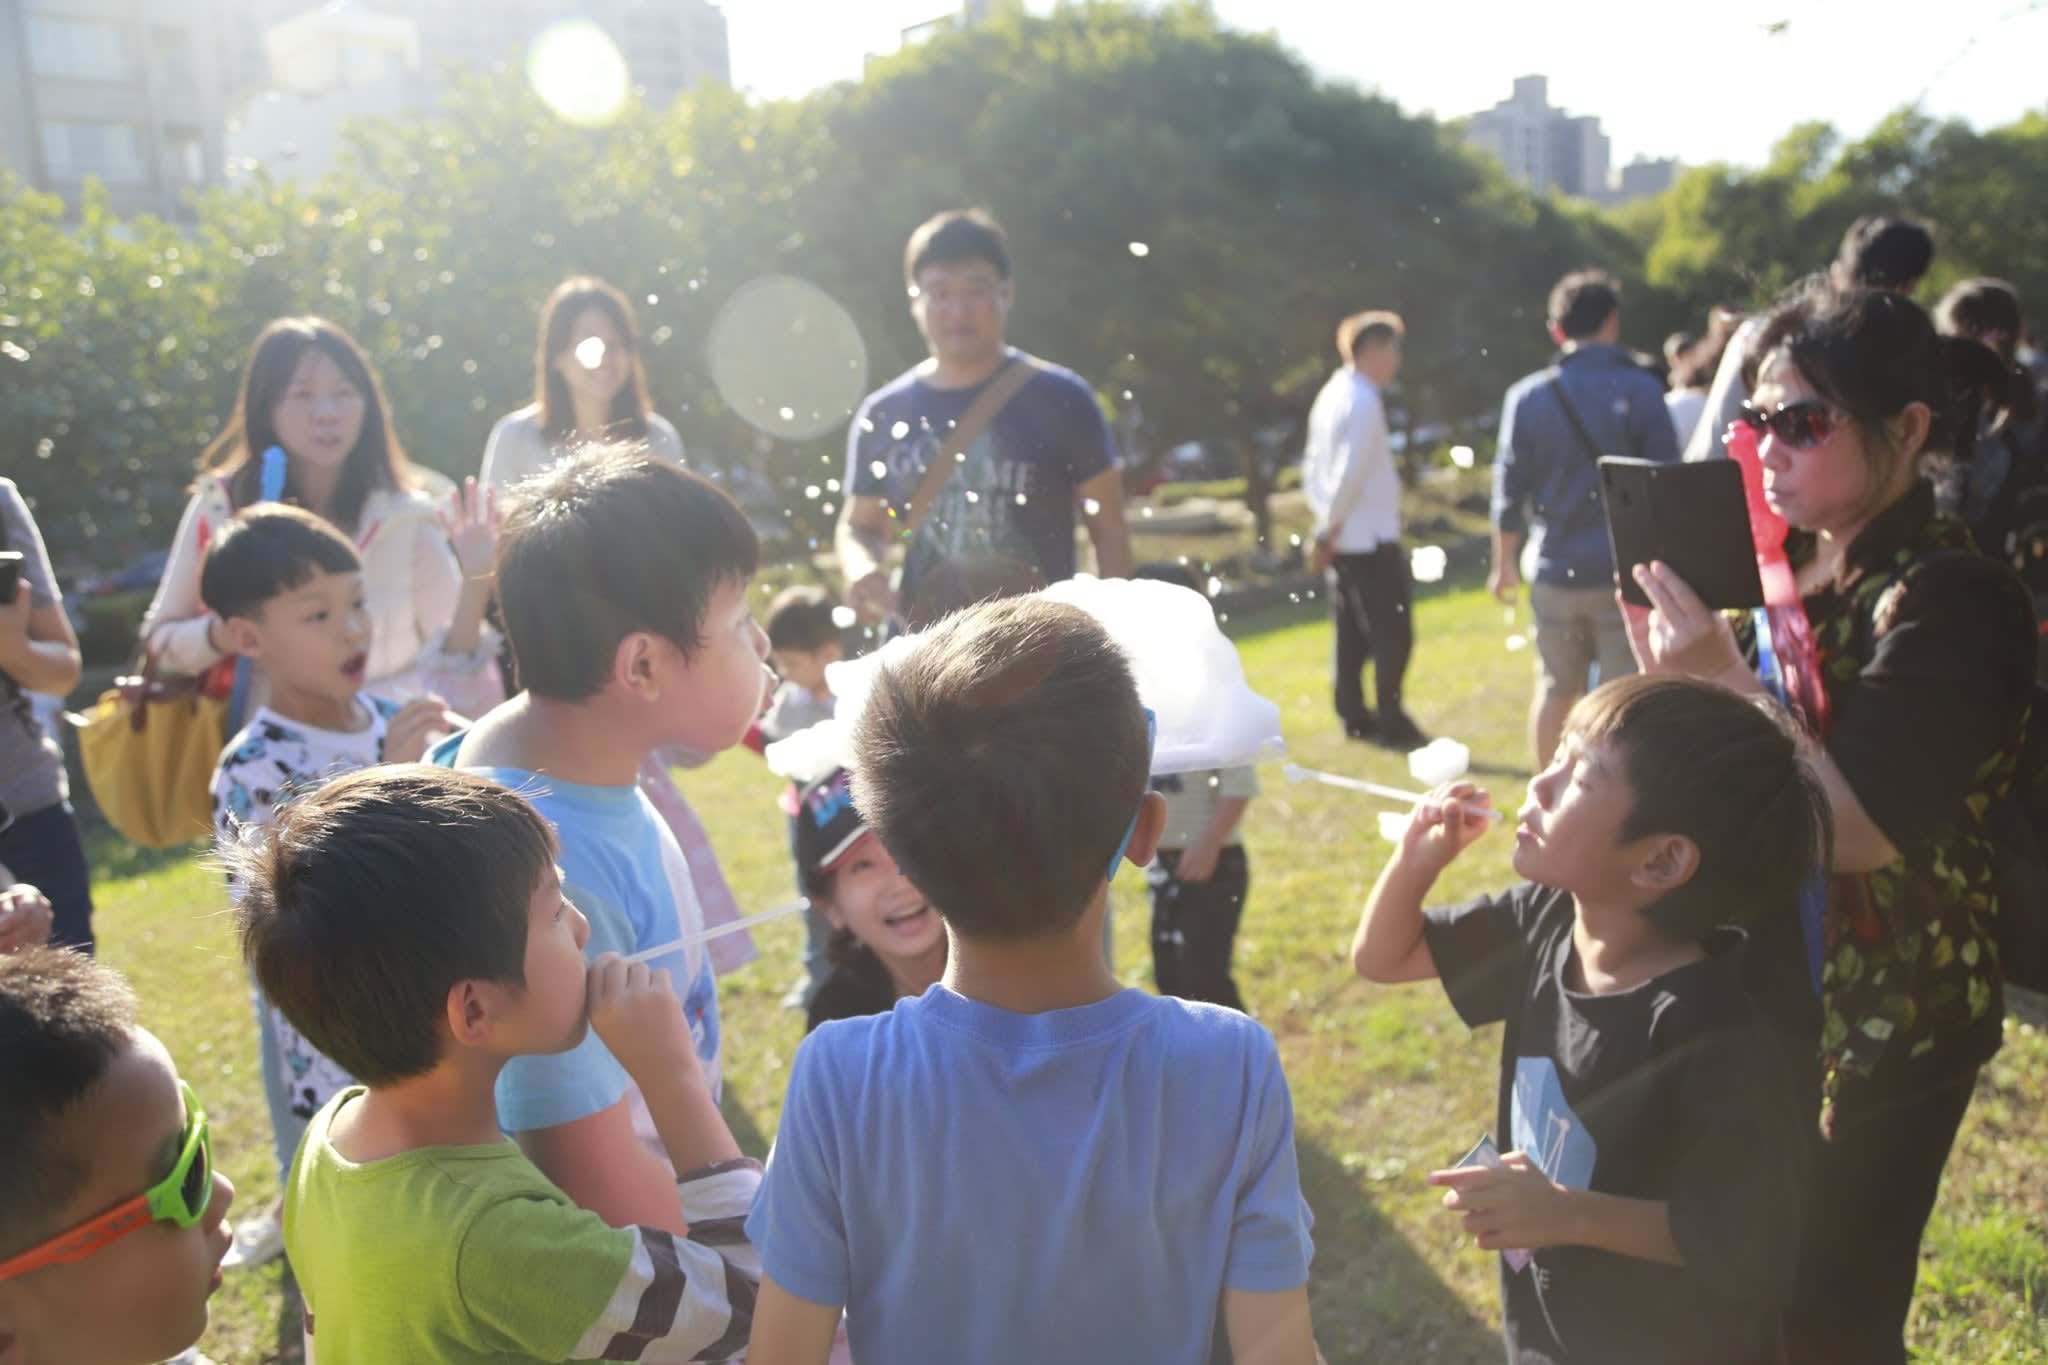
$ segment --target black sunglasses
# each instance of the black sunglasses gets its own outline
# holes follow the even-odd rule
[[[1767,432],[1793,449],[1810,450],[1827,442],[1839,428],[1835,411],[1826,403],[1816,399],[1808,399],[1784,404],[1769,412],[1749,402],[1743,403],[1735,420],[1749,427],[1761,441]]]

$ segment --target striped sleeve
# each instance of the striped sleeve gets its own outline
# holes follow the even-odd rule
[[[570,1351],[574,1360],[671,1362],[728,1360],[746,1350],[761,1271],[759,1256],[745,1235],[744,1222],[762,1175],[759,1162],[744,1158],[689,1173],[678,1180],[690,1236],[680,1239],[660,1229],[632,1228],[633,1246],[625,1270],[606,1305]]]

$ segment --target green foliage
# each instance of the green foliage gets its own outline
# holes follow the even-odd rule
[[[734,418],[709,384],[703,344],[718,307],[744,281],[774,271],[809,277],[844,302],[860,325],[877,383],[921,356],[900,280],[902,242],[914,223],[947,205],[986,203],[1010,226],[1020,263],[1016,339],[1085,373],[1113,404],[1140,404],[1152,442],[1239,435],[1298,401],[1276,395],[1327,369],[1336,318],[1362,306],[1392,306],[1414,317],[1408,380],[1417,411],[1457,417],[1489,408],[1508,379],[1541,359],[1541,290],[1564,267],[1635,246],[1589,214],[1530,199],[1435,124],[1313,76],[1271,40],[1228,33],[1192,4],[1154,12],[1098,5],[949,33],[877,65],[865,82],[762,105],[707,87],[660,114],[640,107],[594,132],[559,123],[517,82],[479,80],[459,90],[434,117],[356,124],[341,165],[315,185],[256,184],[200,195],[189,232],[148,219],[115,224],[95,193],[68,229],[55,200],[0,184],[0,465],[20,476],[61,562],[112,564],[167,541],[198,451],[228,414],[249,340],[269,317],[308,310],[332,317],[360,337],[385,379],[401,439],[417,460],[454,475],[475,471],[491,421],[530,396],[536,305],[565,273],[594,270],[622,286],[639,308],[653,393],[700,464],[754,464],[785,490],[800,536],[822,534],[833,493],[801,494],[839,472],[839,434],[798,446],[766,439]]]

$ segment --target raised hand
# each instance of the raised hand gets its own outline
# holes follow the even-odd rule
[[[48,899],[33,885],[18,883],[0,890],[0,955],[45,944],[49,941],[53,922],[53,909]]]
[[[643,963],[629,963],[615,953],[602,954],[590,967],[587,980],[589,1025],[628,1073],[645,1086],[645,1077],[695,1073],[701,1066],[683,1008],[666,969],[655,971]]]
[[[430,695],[407,702],[387,724],[383,753],[385,762],[407,763],[420,761],[436,734],[448,727],[448,713],[444,700]]]
[[[1490,793],[1467,780],[1457,780],[1437,787],[1415,807],[1402,838],[1401,853],[1440,869],[1449,865],[1494,823],[1488,813],[1492,808]]]
[[[479,484],[476,478],[468,477],[461,487],[450,494],[447,506],[437,511],[437,520],[446,535],[465,579],[488,578],[493,573],[496,541],[502,518],[493,486]]]
[[[1643,672],[1680,674],[1740,686],[1752,678],[1735,642],[1732,627],[1722,614],[1709,608],[1675,571],[1661,561],[1635,566],[1634,579],[1652,603],[1647,607],[1631,604],[1617,595],[1632,650]]]

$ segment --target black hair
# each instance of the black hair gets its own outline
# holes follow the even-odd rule
[[[1553,287],[1548,299],[1548,317],[1569,340],[1582,340],[1596,333],[1618,309],[1620,304],[1620,285],[1611,275],[1596,269],[1586,269],[1567,274]]]
[[[1011,277],[1012,265],[1006,232],[992,215],[980,208],[944,211],[923,222],[912,234],[906,246],[904,261],[905,284],[914,287],[921,272],[929,266],[962,264],[979,260],[992,266],[1003,280]]]
[[[572,349],[573,329],[584,313],[593,309],[605,315],[630,357],[630,374],[614,396],[606,436],[612,439],[645,439],[651,407],[636,318],[630,301],[620,289],[595,276],[579,275],[563,280],[549,295],[541,309],[535,360],[535,397],[542,431],[549,441],[559,443],[574,434],[576,413],[566,380],[556,368],[556,361]]]
[[[276,318],[261,330],[251,350],[231,420],[200,457],[201,472],[216,474],[226,481],[234,505],[254,504],[261,495],[263,453],[278,442],[273,413],[288,393],[301,361],[314,350],[326,355],[363,399],[363,423],[355,445],[347,455],[327,510],[338,523],[354,528],[370,495],[380,489],[408,489],[416,484],[412,466],[393,428],[388,400],[366,354],[350,334],[335,323],[315,316]],[[289,500],[297,496],[289,460],[283,496]]]
[[[40,947],[0,956],[0,1116],[0,1206],[7,1210],[0,1232],[0,1260],[13,1255],[64,1229],[50,1225],[91,1176],[75,1146],[59,1142],[61,1121],[131,1043],[136,1031],[134,992],[122,976],[76,950]]]
[[[538,696],[575,702],[597,694],[609,678],[619,643],[634,632],[656,632],[690,655],[697,649],[712,596],[721,583],[745,584],[758,568],[758,536],[733,500],[710,481],[674,467],[637,445],[595,448],[521,485],[504,519],[497,555],[498,598],[520,685]]]
[[[1717,684],[1680,676],[1637,674],[1604,684],[1575,704],[1565,724],[1566,734],[1586,743],[1605,742],[1618,754],[1634,805],[1619,834],[1624,843],[1652,835],[1680,835],[1699,850],[1699,863],[1688,881],[1666,893],[1642,912],[1662,932],[1699,941],[1723,924],[1754,925],[1762,915],[1791,914],[1801,884],[1825,862],[1830,817],[1823,788],[1801,751],[1789,719],[1772,703],[1743,697]]]
[[[1752,392],[1768,359],[1782,352],[1819,397],[1848,414],[1866,436],[1865,446],[1879,463],[1874,489],[1891,487],[1893,466],[1931,452],[1967,460],[1973,451],[1982,416],[1990,412],[2000,419],[2029,410],[2033,392],[2025,377],[1988,348],[1966,338],[1938,336],[1926,311],[1900,293],[1877,289],[1834,290],[1816,279],[1795,288],[1769,317],[1747,353],[1744,380]],[[1895,450],[1883,424],[1917,401],[1932,414],[1928,435],[1919,450]]]
[[[1926,275],[1936,251],[1931,231],[1922,223],[1870,214],[1857,219],[1843,235],[1836,261],[1845,286],[1908,292]]]
[[[1085,914],[1138,810],[1149,783],[1146,723],[1129,664],[1098,622],[1077,607],[1028,596],[976,606],[942,620],[907,656],[881,668],[855,730],[854,796],[861,813],[908,878],[962,936],[1014,940],[1058,934]]]
[[[317,573],[359,573],[362,562],[352,542],[327,520],[296,506],[262,502],[238,512],[210,543],[203,559],[199,593],[206,608],[220,618],[255,617],[266,603],[307,583]]]
[[[481,776],[419,764],[378,766],[341,777],[285,806],[274,825],[247,830],[221,851],[239,895],[236,913],[242,951],[266,996],[313,1045],[365,1085],[384,1085],[432,1070],[443,1052],[446,996],[459,981],[477,979],[523,986],[529,903],[556,856],[551,826],[520,795]]]
[[[958,611],[988,601],[1028,594],[1048,586],[1042,571],[1030,560],[989,552],[947,556],[926,568],[906,595],[903,609],[906,625],[913,631],[925,630]]]
[[[840,630],[834,619],[836,605],[830,594],[817,586],[794,586],[782,590],[770,603],[765,620],[765,628],[771,649],[814,652],[840,639]]]
[[[1339,325],[1337,332],[1337,345],[1340,356],[1346,363],[1355,362],[1367,347],[1402,339],[1405,335],[1405,324],[1399,314],[1388,310],[1372,310],[1347,316]]]
[[[2004,359],[2011,361],[2026,330],[2020,299],[2015,288],[2007,281],[1990,277],[1978,277],[1959,282],[1944,295],[1934,311],[1938,328],[1943,334],[1964,336],[1990,346]]]

